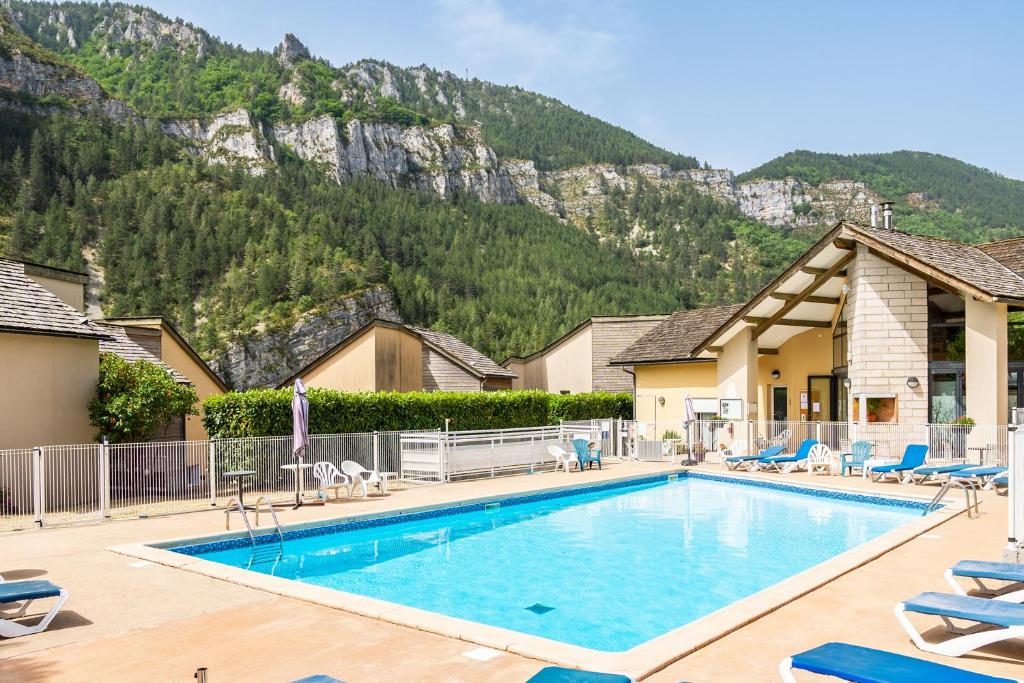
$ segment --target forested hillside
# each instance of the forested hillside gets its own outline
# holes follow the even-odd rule
[[[838,155],[799,150],[786,154],[736,177],[740,181],[762,178],[780,179],[790,177],[816,184],[841,179],[850,179],[863,182],[880,195],[895,201],[901,229],[938,235],[970,241],[978,241],[1019,234],[1024,227],[1024,181],[1007,178],[982,168],[942,155],[911,151],[902,151],[880,154]]]

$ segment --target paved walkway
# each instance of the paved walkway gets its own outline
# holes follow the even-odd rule
[[[187,681],[198,666],[209,667],[211,683],[231,681],[284,681],[324,671],[347,681],[523,681],[545,663],[505,652],[486,662],[464,656],[477,645],[266,593],[154,564],[139,565],[131,559],[105,550],[108,546],[223,530],[223,514],[216,511],[0,536],[0,571],[8,580],[43,576],[69,588],[72,596],[47,633],[0,642],[0,681]],[[981,520],[958,518],[669,666],[648,681],[776,681],[775,667],[783,656],[828,640],[842,640],[923,656],[909,643],[890,612],[895,601],[922,590],[943,590],[942,570],[959,558],[997,559],[1005,540],[1006,499],[986,494]],[[546,487],[665,470],[663,465],[623,463],[585,474],[546,473],[399,491],[385,498],[339,502],[280,513],[282,524],[498,495]],[[975,670],[1024,678],[1024,647],[1018,643],[987,648],[984,654],[957,662]],[[912,489],[851,479],[815,477],[819,483],[887,491]],[[787,475],[784,479],[808,481],[808,475]]]

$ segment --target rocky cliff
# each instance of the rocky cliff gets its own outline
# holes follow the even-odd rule
[[[266,137],[263,125],[244,108],[216,116],[207,123],[196,119],[167,121],[161,124],[165,133],[182,139],[191,151],[202,156],[211,163],[240,165],[254,175],[261,175],[275,165],[274,152]]]
[[[325,312],[318,311],[306,315],[286,330],[254,336],[240,343],[229,346],[226,352],[209,364],[229,386],[238,390],[260,387],[273,387],[290,376],[375,318],[401,322],[392,291],[383,287],[367,290],[359,295],[342,301]]]

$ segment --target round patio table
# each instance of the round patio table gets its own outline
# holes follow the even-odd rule
[[[244,496],[243,483],[246,478],[255,476],[258,472],[251,470],[237,470],[223,473],[222,478],[229,480],[234,479],[237,485],[237,495],[239,502],[243,509],[248,509],[244,503]]]
[[[289,471],[296,477],[296,492],[294,509],[304,505],[305,493],[305,480],[304,471],[313,467],[313,463],[292,463],[279,466],[281,469]]]

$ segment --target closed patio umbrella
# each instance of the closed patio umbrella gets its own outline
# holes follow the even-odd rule
[[[296,488],[296,494],[295,503],[296,507],[301,506],[300,479],[304,456],[309,442],[308,431],[308,422],[309,404],[304,384],[300,378],[296,378],[293,388],[292,410],[293,416],[293,456],[296,460],[295,482]]]

